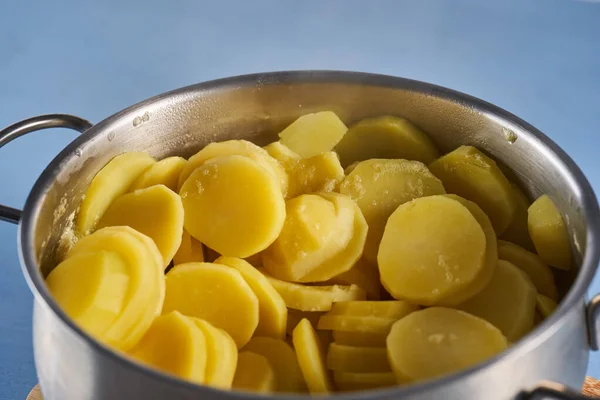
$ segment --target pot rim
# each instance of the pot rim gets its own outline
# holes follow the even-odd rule
[[[472,367],[447,376],[403,387],[395,387],[333,395],[339,399],[371,400],[407,396],[423,390],[438,388],[487,369],[504,360],[513,358],[538,346],[559,329],[562,318],[574,308],[580,306],[598,266],[600,255],[598,243],[600,239],[600,211],[593,189],[582,172],[572,159],[553,141],[533,126],[507,111],[483,100],[448,88],[420,81],[388,75],[346,71],[324,70],[297,70],[247,74],[213,80],[187,86],[160,94],[133,105],[110,116],[92,127],[65,147],[48,165],[37,180],[27,198],[18,230],[18,247],[22,270],[30,289],[41,305],[49,307],[69,329],[74,330],[86,344],[125,367],[137,369],[150,378],[162,380],[169,384],[182,385],[210,396],[240,399],[262,399],[273,396],[237,391],[227,391],[196,384],[143,365],[97,341],[82,330],[62,311],[49,292],[37,263],[33,248],[35,242],[34,228],[41,209],[41,201],[64,161],[73,155],[76,149],[103,132],[105,128],[126,115],[175,95],[193,94],[200,91],[221,90],[228,87],[238,88],[248,86],[277,84],[326,83],[342,83],[393,88],[416,92],[469,106],[474,110],[489,117],[508,122],[535,137],[544,150],[555,157],[561,168],[566,170],[580,194],[586,229],[585,252],[580,269],[573,284],[555,312],[538,327],[500,354]],[[310,395],[278,394],[273,395],[280,399],[310,398]]]

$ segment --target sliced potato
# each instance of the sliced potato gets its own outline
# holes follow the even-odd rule
[[[178,187],[178,180],[181,172],[188,161],[181,157],[174,156],[172,157],[168,157],[155,163],[145,170],[133,183],[130,188],[131,191],[142,189],[156,185],[163,185],[173,191],[177,191]]]
[[[558,300],[557,288],[555,284],[554,276],[550,268],[542,261],[540,257],[535,254],[528,251],[521,247],[509,242],[498,240],[498,255],[500,259],[505,260],[513,264],[528,274],[539,293],[554,300]]]
[[[333,389],[330,376],[325,365],[325,357],[323,347],[313,327],[308,319],[302,319],[298,324],[293,331],[293,342],[299,365],[310,393],[315,394],[319,393],[324,394],[331,392]]]
[[[238,354],[238,350],[235,342],[228,333],[215,327],[207,321],[197,318],[191,319],[202,332],[206,340],[206,364],[204,384],[214,387],[226,389],[231,388],[237,366]]]
[[[306,392],[306,387],[302,373],[294,349],[284,341],[267,337],[253,337],[243,350],[248,351],[264,356],[273,368],[277,384],[277,392]]]
[[[330,344],[327,354],[327,367],[334,371],[365,373],[387,372],[391,371],[390,365],[387,358],[387,350],[383,347],[362,347],[342,345],[334,342]]]
[[[403,317],[414,311],[418,310],[420,307],[405,301],[400,301],[395,300],[391,301],[349,301],[336,303],[332,305],[332,308],[327,315],[360,316],[388,318],[394,318],[398,319]]]
[[[347,285],[354,284],[362,288],[366,292],[368,300],[379,300],[381,297],[381,285],[377,265],[372,265],[362,258],[360,258],[351,269],[334,277],[329,280],[324,282],[326,284],[336,284]]]
[[[180,246],[183,233],[184,211],[181,199],[177,194],[163,185],[157,185],[138,190],[132,193],[128,193],[114,200],[97,223],[98,228],[110,226],[128,226],[150,237],[156,244],[163,258],[163,268],[167,267]]]
[[[508,180],[493,160],[474,147],[470,146],[462,146],[441,157],[429,165],[430,171],[441,180],[446,190],[450,193],[458,195],[476,203],[490,218],[497,234],[501,236],[513,219],[516,207],[513,191]]]
[[[438,157],[439,153],[431,139],[421,130],[404,118],[392,116],[381,116],[383,117],[366,118],[351,126],[346,134],[335,148],[339,155],[343,165],[347,166],[354,162],[375,158],[416,160],[428,164]]]
[[[458,201],[442,195],[418,198],[399,206],[388,220],[379,250],[378,261],[382,284],[394,298],[407,300],[415,304],[434,305],[469,286],[485,267],[486,238],[481,226],[468,209]]]
[[[287,317],[288,313],[284,300],[268,281],[266,277],[250,264],[244,260],[238,258],[221,256],[214,263],[226,265],[239,271],[257,297],[259,305],[259,319],[255,334],[259,336],[267,336],[279,339],[284,339],[286,334]]]
[[[529,251],[535,251],[535,248],[529,234],[527,225],[528,217],[527,210],[532,203],[518,185],[511,183],[511,187],[516,206],[514,215],[511,222],[500,238],[507,241],[512,242],[520,246]]]
[[[301,320],[306,319],[311,323],[314,328],[316,328],[318,323],[319,318],[325,313],[323,312],[313,312],[301,311],[293,309],[288,309],[288,315],[287,326],[286,331],[288,335],[293,335],[293,331],[298,324]]]
[[[92,231],[98,221],[112,202],[121,195],[127,192],[129,188],[139,175],[156,162],[154,159],[146,153],[138,152],[127,152],[115,157],[108,163],[95,175],[87,189],[80,206],[75,223],[75,230],[80,235],[86,235]]]
[[[548,297],[541,294],[537,294],[536,299],[536,310],[540,313],[543,318],[546,318],[552,314],[558,306],[556,302],[552,299]]]
[[[344,391],[356,391],[373,389],[392,386],[396,385],[396,378],[394,373],[390,372],[361,373],[334,371],[333,376],[334,383],[339,390]]]
[[[203,246],[201,242],[194,238],[184,229],[182,235],[181,243],[177,251],[173,257],[173,261],[174,265],[176,265],[191,262],[204,262],[204,251]]]
[[[239,353],[237,367],[233,384],[233,389],[263,393],[273,393],[276,389],[277,383],[275,377],[276,373],[266,357],[249,351],[243,351]]]
[[[163,309],[163,314],[176,310],[186,315],[204,319],[216,327],[225,330],[234,340],[239,348],[243,347],[251,338],[258,324],[259,316],[259,303],[256,296],[239,271],[221,264],[205,263],[187,263],[175,266],[166,274],[166,294]]]
[[[335,330],[333,332],[333,339],[336,343],[344,345],[364,347],[386,347],[386,339],[389,331],[384,333],[360,332],[339,331]]]
[[[330,330],[350,332],[356,332],[373,333],[386,334],[390,331],[391,327],[398,318],[387,318],[368,316],[338,315],[332,315],[328,313],[322,316],[319,320],[317,328],[321,330]]]
[[[303,158],[308,158],[333,149],[342,138],[348,129],[335,113],[328,111],[323,111],[310,114],[306,114],[300,117],[279,133],[280,142],[299,155]]]
[[[400,320],[395,323],[387,339],[388,359],[397,378],[398,382],[421,381],[453,373],[472,366],[487,359],[504,350],[507,346],[507,340],[499,330],[485,320],[461,311],[442,307],[434,307],[415,312]]]
[[[284,168],[286,170],[285,163],[292,161],[296,161],[301,159],[300,155],[293,151],[288,147],[283,144],[279,141],[275,141],[263,147],[268,154],[279,162],[284,164]]]
[[[543,195],[535,200],[528,210],[528,230],[534,244],[537,252],[542,260],[546,263],[557,268],[567,270],[571,269],[572,265],[572,259],[570,243],[568,233],[562,215],[550,197],[546,195]]]
[[[195,238],[223,255],[244,258],[264,250],[278,237],[285,220],[285,204],[278,182],[266,169],[248,157],[235,155],[231,156],[213,158],[194,170],[181,188],[180,194],[185,212],[184,225],[186,230]]]
[[[491,281],[482,291],[458,307],[465,311],[488,321],[501,330],[508,340],[514,342],[530,331],[533,327],[537,291],[527,274],[509,262],[500,259]]]
[[[364,252],[364,258],[373,264],[377,263],[377,254],[384,230],[388,219],[398,206],[419,197],[444,194],[445,191],[441,181],[432,174],[425,165],[417,161],[377,159],[370,159],[359,163],[345,179],[340,186],[340,193],[347,195],[356,201],[368,224],[368,232]]]
[[[338,156],[335,152],[328,151],[306,159],[299,160],[293,164],[288,173],[289,177],[289,184],[288,197],[292,198],[302,194],[321,192],[330,192],[336,190],[341,182],[344,178],[344,171],[340,163]]]

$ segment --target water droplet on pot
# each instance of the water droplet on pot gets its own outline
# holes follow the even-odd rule
[[[135,117],[133,121],[133,126],[136,127],[138,126],[143,122],[141,117],[137,116],[139,117]]]
[[[115,134],[114,132],[110,132],[107,137],[109,141],[111,141],[115,138]]]
[[[504,136],[507,141],[512,144],[515,143],[518,138],[518,137],[515,132],[510,129],[503,127],[502,130]]]

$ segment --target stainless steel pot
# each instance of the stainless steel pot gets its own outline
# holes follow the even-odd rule
[[[96,172],[114,156],[125,151],[145,151],[158,158],[173,155],[189,156],[213,140],[244,138],[262,145],[274,139],[277,131],[302,114],[318,110],[334,110],[347,124],[368,116],[388,114],[405,116],[431,135],[442,150],[448,150],[462,144],[476,145],[510,167],[521,184],[533,197],[545,192],[552,196],[565,216],[579,269],[559,277],[565,288],[566,295],[555,313],[531,333],[504,353],[474,368],[439,380],[408,387],[337,396],[346,399],[403,399],[418,400],[433,399],[464,400],[468,399],[571,398],[578,396],[564,387],[582,388],[590,351],[598,348],[600,325],[600,296],[587,303],[586,292],[599,262],[600,214],[594,193],[578,167],[560,148],[535,128],[511,114],[483,101],[455,91],[424,83],[395,77],[349,72],[304,71],[257,74],[218,80],[187,87],[152,98],[120,112],[93,126],[83,119],[64,115],[41,116],[18,123],[0,132],[0,147],[22,134],[51,127],[68,127],[84,133],[64,149],[48,166],[34,185],[22,212],[5,206],[0,207],[0,218],[19,224],[19,249],[24,274],[35,297],[34,316],[34,352],[38,377],[46,400],[219,399],[247,399],[261,396],[221,391],[195,385],[141,366],[94,341],[70,321],[53,300],[44,283],[44,277],[54,265],[85,189]]]

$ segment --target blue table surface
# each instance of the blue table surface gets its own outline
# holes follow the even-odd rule
[[[597,151],[600,122],[600,2],[555,0],[468,1],[464,0],[378,1],[209,1],[177,0],[171,1],[3,0],[0,4],[0,127],[34,115],[56,112],[71,113],[97,122],[129,105],[156,94],[185,85],[227,76],[264,71],[298,69],[334,69],[363,71],[396,75],[435,83],[475,95],[515,113],[548,134],[576,160],[596,189],[600,188]],[[23,399],[36,381],[32,357],[31,332],[32,297],[21,274],[17,253],[16,226],[0,223],[0,369],[0,399]],[[37,177],[57,152],[76,136],[71,131],[53,130],[27,136],[0,150],[0,202],[19,208]],[[588,374],[600,378],[600,357],[593,353]],[[600,293],[600,279],[596,279],[589,294]]]

